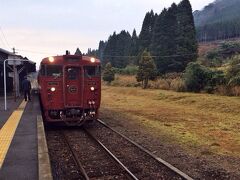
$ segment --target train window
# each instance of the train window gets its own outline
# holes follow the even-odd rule
[[[80,69],[75,67],[69,67],[65,70],[67,71],[67,76],[69,80],[74,80],[78,79],[80,72],[79,74]]]
[[[62,66],[58,65],[47,65],[46,68],[46,75],[49,76],[57,76],[58,77],[62,75]]]
[[[96,75],[101,75],[101,66],[97,66],[96,69]]]
[[[85,66],[84,68],[85,76],[88,77],[92,77],[99,76],[101,74],[100,70],[100,66]]]
[[[65,61],[72,62],[76,62],[80,61],[79,57],[67,57],[66,56]]]
[[[45,76],[45,65],[41,65],[40,68],[40,75]]]

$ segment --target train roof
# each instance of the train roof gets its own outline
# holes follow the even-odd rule
[[[68,63],[72,63],[74,64],[78,62],[84,65],[85,64],[100,64],[100,60],[96,58],[88,56],[71,55],[64,55],[60,56],[53,56],[44,58],[41,62],[41,64],[59,64],[59,65]]]

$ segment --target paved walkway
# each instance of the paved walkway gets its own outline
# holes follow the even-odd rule
[[[37,115],[41,114],[37,95],[36,97],[32,97],[32,101],[25,103],[22,98],[16,101],[15,103],[13,99],[8,101],[8,105],[9,109],[5,112],[3,107],[2,109],[2,97],[0,103],[1,103],[0,118],[1,123],[0,136],[2,130],[6,129],[5,126],[10,129],[5,132],[12,131],[14,125],[18,127],[17,128],[13,138],[10,144],[11,144],[3,161],[2,167],[0,169],[0,179],[3,180],[17,180],[15,179],[22,180],[20,179],[27,180],[33,180],[38,179],[38,152],[37,129]],[[17,122],[16,118],[19,118],[19,123],[20,124],[16,125]],[[0,151],[3,151],[3,146],[1,146]],[[15,112],[15,116],[11,118]],[[20,102],[22,104],[19,106]],[[12,111],[14,113],[11,115]],[[10,125],[8,124],[13,123]]]
[[[0,130],[5,123],[14,110],[17,109],[17,108],[20,104],[23,99],[22,97],[16,99],[16,102],[15,102],[13,97],[9,97],[8,95],[7,100],[7,111],[4,110],[4,97],[0,96]]]

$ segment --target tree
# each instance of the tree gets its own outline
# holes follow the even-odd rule
[[[109,62],[111,62],[111,65],[114,60],[114,56],[116,56],[116,51],[115,53],[116,48],[117,38],[116,32],[114,32],[113,35],[110,35],[107,41],[106,46],[104,49],[103,53],[103,57],[102,64],[105,65]]]
[[[162,74],[165,73],[169,72],[178,71],[179,67],[179,63],[177,62],[175,57],[176,53],[176,48],[177,19],[176,14],[177,16],[177,7],[175,3],[173,3],[171,7],[168,9],[164,9],[160,15],[158,17],[155,24],[153,36],[151,46],[151,52],[153,56],[157,56],[156,61],[158,72]]]
[[[190,3],[189,0],[182,0],[178,6],[177,15],[177,19],[178,25],[177,29],[176,48],[177,46],[176,54],[178,55],[177,60],[177,61],[181,63],[182,67],[179,68],[182,68],[178,70],[183,71],[189,62],[196,61],[197,57],[198,46],[196,38],[196,33],[193,16],[192,12],[192,8]]]
[[[146,13],[139,36],[138,38],[134,29],[132,36],[127,31],[122,31],[118,34],[115,33],[110,36],[104,47],[102,56],[103,58],[102,64],[106,64],[107,62],[111,62],[112,66],[118,68],[124,68],[130,64],[138,64],[138,55],[141,55],[144,49],[151,52],[156,64],[158,72],[162,74],[170,72],[183,72],[188,63],[196,60],[197,56],[197,46],[196,35],[193,18],[191,5],[189,0],[182,0],[177,6],[174,2],[170,8],[163,10],[159,16],[152,11]]]
[[[238,85],[239,87],[240,83],[240,55],[236,55],[235,58],[234,56],[230,63],[230,67],[228,68],[226,76],[228,81],[228,85],[232,86],[236,86]]]
[[[107,42],[101,41],[99,42],[98,53],[98,57],[102,63],[103,59],[104,51],[106,47]]]
[[[216,40],[232,38],[239,37],[240,35],[240,21],[239,23],[240,15],[239,13],[240,9],[240,1],[238,0],[219,0],[210,4],[200,11],[195,11],[194,13],[195,23],[197,31],[197,36],[199,41],[212,41]]]
[[[190,63],[189,63],[185,71],[184,77],[185,83],[186,86],[188,91],[197,92],[198,92],[204,89],[208,82],[211,77],[210,71],[206,68],[197,63],[192,62]]]
[[[153,80],[156,79],[157,75],[156,70],[156,66],[150,54],[147,50],[144,50],[141,56],[141,60],[139,62],[139,67],[136,78],[138,82],[142,82],[142,86],[144,89],[147,88],[149,80]]]
[[[215,70],[207,69],[206,67],[208,74],[208,80],[207,84],[204,89],[205,89],[206,92],[211,93],[216,89],[216,86],[223,85],[227,84],[226,83],[226,78],[224,72],[219,70]]]
[[[88,48],[88,51],[86,55],[88,56],[92,56],[98,58],[99,56],[99,50]]]
[[[79,55],[82,56],[82,54],[79,48],[77,48],[75,54],[75,55]]]
[[[118,34],[117,35],[114,31],[113,35],[110,36],[108,40],[105,48],[103,54],[103,64],[105,64],[110,61],[113,67],[122,68],[126,67],[129,63],[130,50],[131,44],[131,36],[128,32],[124,31],[122,31]]]
[[[146,13],[145,17],[143,22],[141,31],[139,35],[139,49],[140,53],[141,51],[142,53],[144,49],[150,50],[149,49],[151,43],[153,32],[155,21],[157,17],[157,14],[154,14],[153,10],[150,10],[152,11]]]
[[[130,58],[130,63],[135,65],[137,64],[137,60],[136,56],[138,55],[139,46],[138,48],[138,37],[135,29],[134,29],[132,34],[131,43],[130,52],[131,60]]]
[[[103,80],[109,82],[107,83],[111,83],[115,78],[115,73],[110,62],[106,64],[103,74]]]

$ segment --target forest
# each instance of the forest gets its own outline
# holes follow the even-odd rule
[[[125,68],[128,64],[138,65],[139,58],[143,51],[146,50],[150,52],[157,67],[158,74],[162,74],[170,72],[182,72],[189,62],[197,60],[197,47],[196,34],[191,5],[189,0],[182,0],[177,6],[174,2],[167,10],[166,8],[159,14],[152,12],[154,11],[147,12],[143,21],[141,31],[138,36],[135,29],[131,34],[123,29],[118,35],[115,31],[112,35],[110,35],[107,41],[100,41],[98,50],[88,50],[88,55],[94,55],[100,59],[104,65],[109,62],[116,68]]]
[[[202,10],[200,11],[195,11],[193,14],[197,32],[197,37],[198,41],[203,42],[219,40],[234,38],[236,38],[240,37],[240,5],[240,1],[238,0],[218,0],[212,3],[211,3]]]
[[[200,92],[215,93],[223,95],[240,95],[240,68],[239,63],[240,45],[240,41],[220,41],[215,49],[206,49],[205,53],[199,56],[198,50],[201,51],[204,43],[198,42],[199,38],[199,31],[201,28],[194,25],[203,22],[207,22],[208,17],[201,17],[199,12],[199,17],[194,22],[194,18],[189,0],[183,0],[178,4],[173,3],[170,8],[166,8],[159,14],[152,11],[146,13],[139,36],[134,28],[132,34],[124,30],[119,33],[114,32],[106,41],[100,41],[98,50],[88,50],[88,55],[99,57],[105,69],[102,79],[109,82],[114,81],[114,74],[126,74],[135,76],[133,80],[129,79],[125,79],[123,84],[114,82],[116,84],[130,86],[141,86],[144,88],[153,88],[178,91]],[[232,37],[237,37],[238,28],[236,23],[227,25],[220,23],[222,27],[229,30],[230,35],[223,31],[217,34],[219,22],[212,19],[212,26],[203,26],[210,28],[207,33],[213,37],[208,36],[208,40],[225,39]],[[235,35],[230,33],[232,27],[236,27]],[[209,4],[203,11],[212,7],[216,4]],[[219,0],[214,3],[222,2],[226,0]],[[150,80],[155,80],[151,84]],[[221,19],[228,19],[227,17]]]

